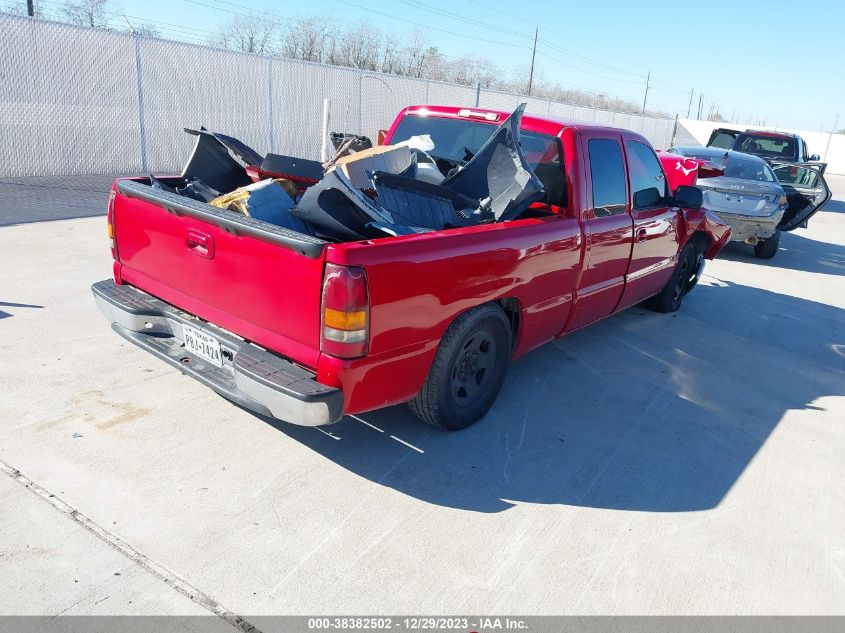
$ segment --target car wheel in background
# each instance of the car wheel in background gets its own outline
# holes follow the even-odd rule
[[[754,252],[756,257],[764,259],[772,259],[777,253],[779,248],[780,232],[781,231],[777,230],[774,234],[768,238],[757,242],[754,247]]]

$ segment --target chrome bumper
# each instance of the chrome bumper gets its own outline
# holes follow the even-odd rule
[[[118,285],[111,279],[93,284],[92,290],[96,304],[118,334],[206,385],[221,395],[254,412],[303,426],[319,426],[337,422],[343,416],[343,395],[341,390],[318,383],[315,374],[287,360],[253,345],[223,330],[217,329],[194,316],[128,285]],[[220,342],[224,366],[218,367],[187,352],[183,345],[183,323],[208,334]]]

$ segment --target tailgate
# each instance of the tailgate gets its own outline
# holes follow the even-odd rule
[[[320,306],[325,244],[323,240],[298,233],[151,187],[140,180],[118,180],[113,223],[122,280],[188,312],[309,367],[316,367],[319,353]]]

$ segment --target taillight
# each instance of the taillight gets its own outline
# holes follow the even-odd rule
[[[116,245],[114,223],[114,218],[115,190],[113,187],[110,191],[107,209],[107,230],[112,258],[116,261],[118,259]]]
[[[362,356],[367,353],[369,331],[369,301],[366,277],[363,268],[352,266],[344,266],[328,263],[325,270],[322,298],[321,351],[340,358],[352,358]]]

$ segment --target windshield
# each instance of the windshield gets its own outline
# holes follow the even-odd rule
[[[686,153],[690,157],[707,161],[717,164],[722,164],[725,168],[724,178],[725,177],[764,182],[778,182],[771,168],[765,162],[732,156],[725,162],[724,158],[720,159],[711,154],[705,153],[698,154],[694,153]]]
[[[435,147],[430,153],[432,157],[458,163],[464,163],[471,159],[496,130],[498,125],[466,120],[413,115],[407,115],[402,118],[391,139],[391,144],[399,143],[417,135],[430,135]],[[520,145],[526,160],[537,176],[543,183],[546,194],[542,201],[562,207],[566,206],[565,184],[561,146],[558,137],[520,130]]]
[[[744,152],[766,157],[793,160],[797,156],[795,140],[793,138],[781,137],[775,137],[743,133],[739,135],[733,148],[736,151]]]

